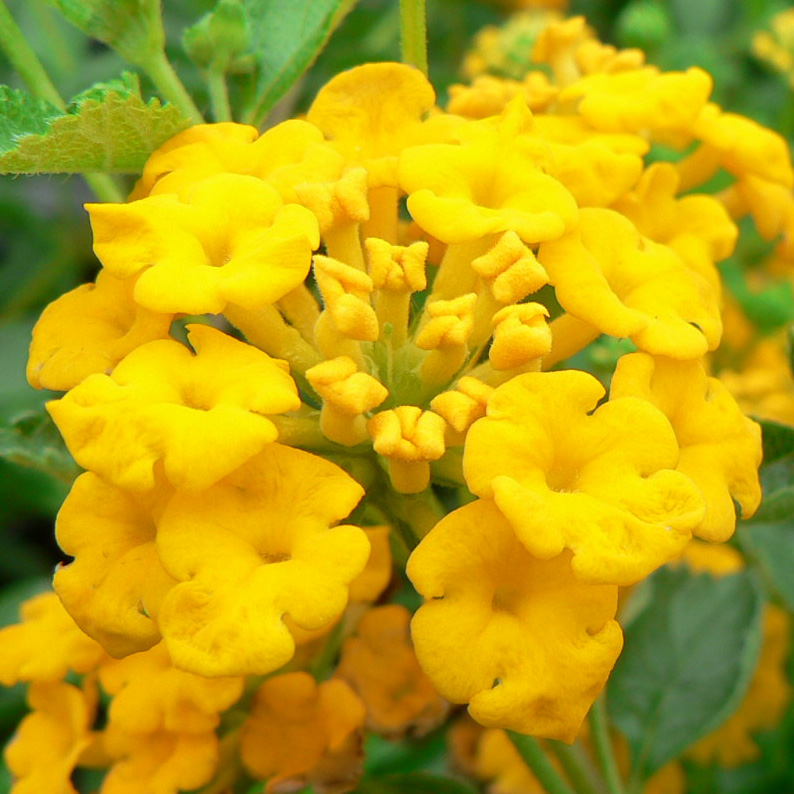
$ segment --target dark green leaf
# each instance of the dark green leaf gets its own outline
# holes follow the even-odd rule
[[[762,595],[754,578],[748,571],[716,579],[707,574],[695,575],[682,568],[660,570],[650,580],[651,596],[647,607],[627,629],[625,647],[609,682],[608,700],[615,723],[628,739],[638,777],[645,778],[723,722],[736,708],[745,691],[757,661],[761,632]]]
[[[20,416],[8,427],[0,427],[0,458],[19,465],[31,467],[50,474],[63,482],[71,482],[77,475],[79,470],[67,450],[48,413],[30,411]]]
[[[50,117],[43,131],[17,138],[10,147],[0,151],[0,173],[34,173],[139,172],[150,154],[163,143],[190,124],[177,109],[156,99],[146,102],[141,95],[137,76],[125,73],[120,79],[94,86],[73,100],[68,113]]]
[[[786,455],[794,455],[794,427],[770,420],[762,419],[757,419],[761,426],[762,430],[764,464],[769,464]]]
[[[355,790],[355,794],[475,794],[475,789],[468,785],[459,781],[437,775],[420,772],[389,775],[381,777],[373,777],[365,778]]]
[[[776,523],[754,523],[741,529],[739,536],[742,544],[757,561],[779,595],[790,609],[794,610],[794,557],[794,522],[789,515],[788,521]]]
[[[297,80],[313,62],[334,30],[354,4],[356,0],[292,0],[288,4],[274,0],[242,0],[251,26],[251,46],[259,65],[259,74],[254,98],[248,120],[254,122],[262,118],[267,111]]]

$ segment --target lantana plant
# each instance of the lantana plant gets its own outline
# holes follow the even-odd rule
[[[746,415],[740,365],[731,366],[733,306],[720,268],[748,236],[767,240],[778,263],[794,262],[794,170],[784,137],[714,101],[712,77],[702,67],[662,70],[637,49],[604,44],[583,17],[536,8],[518,40],[501,31],[481,35],[465,61],[468,77],[440,98],[428,76],[423,2],[401,1],[403,60],[363,63],[329,78],[299,113],[288,91],[353,3],[221,0],[183,34],[183,47],[205,81],[211,124],[165,55],[165,33],[157,0],[53,0],[63,17],[137,67],[163,99],[142,100],[136,73],[87,91],[67,108],[1,3],[0,43],[29,90],[2,89],[8,142],[0,164],[9,173],[82,171],[98,198],[86,204],[98,269],[93,279],[50,302],[33,329],[26,377],[33,388],[54,391],[45,408],[78,468],[54,531],[62,554],[51,588],[22,604],[19,622],[0,631],[0,683],[26,685],[29,708],[4,752],[13,794],[418,791],[609,794],[682,790],[707,769],[745,763],[761,754],[753,733],[777,726],[786,708],[790,586],[772,562],[762,580],[757,561],[770,552],[759,535],[791,519],[789,494],[763,502],[759,471],[764,449],[782,491],[794,432],[785,419],[761,425]],[[737,540],[761,505],[753,542]],[[137,175],[125,188],[117,172]]]

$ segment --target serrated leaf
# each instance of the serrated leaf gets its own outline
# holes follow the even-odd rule
[[[475,794],[475,789],[465,783],[438,775],[421,772],[396,774],[377,777],[365,778],[355,790],[354,794]]]
[[[16,138],[6,150],[0,149],[0,173],[84,173],[99,172],[136,173],[140,171],[150,154],[163,143],[191,124],[175,107],[155,98],[146,102],[141,96],[137,76],[125,73],[119,80],[97,85],[75,98],[69,106],[69,112],[48,118],[42,131]]]
[[[5,85],[0,85],[0,150],[5,150],[13,148],[20,137],[31,134],[42,134],[46,132],[50,119],[62,115],[61,111],[49,102],[37,98],[23,91],[15,89]]]
[[[36,411],[28,411],[15,419],[10,426],[0,427],[0,458],[19,465],[31,467],[49,474],[64,482],[71,482],[77,475],[79,471],[48,414]]]
[[[251,122],[261,118],[310,66],[344,16],[355,5],[355,0],[292,0],[288,4],[275,0],[242,0],[250,24],[251,48],[259,64],[259,72],[252,109],[248,115]]]
[[[637,776],[646,778],[693,743],[720,725],[735,709],[746,690],[757,661],[761,635],[762,596],[754,577],[747,571],[716,579],[707,574],[694,575],[682,568],[660,570],[650,580],[651,596],[647,607],[626,630],[625,648],[609,681],[608,702],[615,723],[628,739]]]
[[[794,569],[794,522],[789,514],[788,520],[774,523],[755,523],[742,529],[740,535],[742,546],[755,558],[777,593],[790,609],[794,610],[794,578],[791,573]]]

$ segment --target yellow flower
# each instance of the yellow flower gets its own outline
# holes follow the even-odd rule
[[[531,129],[531,114],[519,98],[509,104],[500,119],[475,122],[465,128],[465,139],[459,144],[429,144],[406,149],[401,156],[399,174],[401,186],[408,195],[408,210],[419,225],[431,235],[447,243],[470,242],[491,234],[513,230],[528,244],[556,238],[575,225],[577,213],[576,203],[568,191],[555,179],[545,174],[537,157],[538,140],[522,135]]]
[[[650,131],[652,136],[687,136],[705,106],[712,89],[712,80],[708,73],[695,67],[683,72],[661,73],[657,67],[648,66],[621,72],[592,74],[584,77],[561,90],[559,97],[561,103],[578,100],[578,112],[594,129],[611,132],[633,132]]]
[[[156,529],[154,515],[168,493],[156,492],[139,496],[118,489],[88,471],[76,480],[57,517],[56,536],[60,547],[75,560],[56,569],[53,585],[69,613],[78,625],[114,656],[119,657],[149,648],[161,639],[156,619],[163,596],[175,582],[164,570],[159,560],[155,543]]]
[[[365,713],[364,706],[344,681],[332,680],[317,684],[307,672],[296,672],[270,678],[258,689],[250,717],[243,728],[241,751],[242,762],[255,778],[268,780],[265,791],[269,793],[296,791],[309,785],[317,792],[349,791],[354,787],[361,773],[361,742]]]
[[[168,504],[158,524],[157,545],[164,568],[180,582],[167,593],[158,616],[159,626],[176,667],[205,676],[263,674],[276,670],[294,655],[294,640],[284,622],[286,615],[301,629],[313,631],[335,624],[348,602],[348,584],[364,569],[370,550],[366,534],[356,526],[331,526],[348,514],[363,495],[362,488],[333,463],[299,450],[272,443],[225,479],[200,494],[177,493]]]
[[[367,713],[367,729],[384,736],[397,738],[406,734],[423,735],[437,726],[446,716],[448,705],[436,692],[431,683],[419,666],[409,638],[410,613],[403,606],[388,605],[368,610],[359,622],[354,635],[345,640],[336,675],[348,683],[364,702]]]
[[[0,644],[4,650],[0,657],[0,682],[6,687],[21,681],[59,682],[65,678],[69,669],[80,674],[93,671],[106,656],[101,646],[82,631],[66,611],[55,593],[47,592],[26,601],[21,608],[22,622],[0,630]]]
[[[373,63],[356,67],[337,75],[319,91],[307,114],[308,121],[316,125],[349,161],[366,166],[370,186],[396,185],[396,172],[399,153],[405,146],[416,142],[420,133],[422,119],[435,104],[435,91],[419,69],[403,64],[393,63]]]
[[[194,125],[179,133],[167,141],[149,157],[144,167],[142,175],[129,199],[136,200],[155,192],[175,192],[173,181],[166,178],[173,172],[181,172],[183,183],[192,184],[209,175],[229,171],[241,173],[246,171],[235,171],[233,165],[245,162],[249,144],[257,138],[258,133],[255,127],[227,122],[223,123]],[[167,185],[169,190],[162,190]]]
[[[689,195],[677,198],[680,180],[674,166],[669,163],[659,162],[651,165],[641,177],[634,190],[612,206],[634,223],[640,233],[654,241],[666,244],[682,258],[690,268],[708,280],[718,294],[720,277],[712,265],[732,255],[739,231],[719,201],[708,195]]]
[[[794,425],[794,382],[788,361],[787,344],[785,337],[781,335],[776,335],[759,342],[753,349],[740,371],[728,370],[719,373],[719,377],[744,411],[757,417]]]
[[[635,396],[649,401],[665,414],[672,424],[681,452],[676,469],[691,478],[698,486],[705,500],[706,510],[702,524],[693,530],[697,536],[713,542],[724,542],[733,534],[736,521],[734,500],[741,506],[743,518],[751,516],[760,504],[762,494],[757,472],[762,456],[760,427],[744,416],[725,386],[716,379],[708,377],[702,364],[697,361],[679,361],[638,353],[621,357],[611,382],[610,399]]]
[[[132,298],[136,278],[118,279],[103,270],[98,275],[95,284],[82,285],[60,297],[46,307],[34,328],[27,370],[28,381],[33,387],[63,391],[71,389],[92,373],[109,373],[120,360],[137,347],[150,341],[168,336],[173,315],[153,312],[135,304]]]
[[[420,665],[442,696],[454,703],[469,703],[469,712],[480,724],[571,742],[596,696],[600,692],[622,646],[622,634],[614,618],[617,602],[617,587],[585,584],[572,574],[569,551],[545,561],[532,556],[516,537],[510,525],[491,502],[480,499],[449,514],[437,524],[412,553],[406,573],[426,601],[413,618],[412,637]]]
[[[77,794],[77,790],[72,784],[70,778],[81,755],[92,741],[91,731],[96,709],[96,688],[81,689],[65,682],[33,682],[28,691],[28,703],[34,711],[23,719],[11,741],[5,749],[5,759],[15,780],[10,794]]]
[[[372,548],[365,568],[359,575],[352,580],[349,586],[349,598],[351,603],[371,603],[376,601],[386,588],[391,580],[392,574],[392,556],[389,541],[391,529],[387,526],[363,527]]]
[[[188,337],[196,353],[172,339],[152,341],[129,354],[110,375],[93,374],[60,400],[48,403],[48,409],[78,463],[123,488],[140,491],[153,488],[161,461],[166,478],[176,487],[199,491],[226,475],[277,437],[277,430],[266,414],[296,410],[300,405],[296,387],[288,373],[286,364],[207,325],[190,325]]]
[[[275,188],[259,179],[234,174],[217,174],[194,185],[183,203],[171,194],[153,196],[126,204],[87,204],[94,233],[94,251],[109,273],[121,279],[140,273],[134,289],[135,302],[156,312],[219,313],[230,303],[251,309],[272,303],[303,282],[310,266],[311,252],[319,243],[317,220],[306,208],[284,203]]]
[[[99,675],[104,692],[113,697],[109,708],[109,721],[115,727],[130,734],[151,734],[161,730],[179,734],[199,734],[211,732],[217,727],[221,713],[237,701],[243,692],[244,679],[240,678],[206,678],[174,668],[163,642],[146,651],[131,655],[124,659],[103,664]]]
[[[172,733],[164,730],[151,733],[128,733],[111,724],[103,735],[105,751],[116,760],[102,783],[102,794],[174,794],[178,792],[192,790],[209,783],[216,770],[219,758],[218,739],[213,731],[197,733]]]
[[[469,428],[464,455],[464,471],[470,490],[481,497],[493,498],[530,553],[542,559],[551,559],[567,548],[573,552],[572,566],[576,575],[587,581],[626,585],[637,581],[679,553],[703,518],[703,501],[696,486],[688,477],[676,471],[678,448],[673,430],[661,411],[637,397],[612,400],[594,410],[605,389],[594,377],[579,371],[522,374],[498,388],[488,400],[487,416]]]
[[[571,315],[585,321],[600,331],[618,337],[630,337],[641,349],[651,353],[681,359],[698,358],[719,345],[721,325],[717,293],[707,279],[691,270],[671,248],[641,237],[631,221],[613,210],[592,208],[581,210],[579,228],[561,239],[542,244],[537,258],[548,272],[559,302]]]

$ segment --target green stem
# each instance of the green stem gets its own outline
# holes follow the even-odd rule
[[[507,734],[513,744],[534,775],[548,794],[577,794],[555,769],[550,760],[535,738],[519,734],[509,730]]]
[[[103,202],[116,203],[124,203],[126,199],[126,195],[111,175],[98,173],[85,173],[83,176],[91,189],[98,199]]]
[[[232,120],[232,114],[229,97],[225,71],[216,67],[210,66],[205,75],[210,97],[213,116],[215,122],[226,122]]]
[[[4,2],[0,0],[0,48],[4,51],[13,67],[21,77],[31,94],[50,103],[63,112],[67,112],[67,106],[47,74],[40,60],[28,43],[23,33],[10,14]],[[96,196],[102,201],[118,203],[124,201],[124,194],[113,178],[106,174],[83,174],[84,178]]]
[[[597,759],[606,780],[609,794],[624,794],[624,785],[619,771],[614,753],[609,730],[605,699],[603,695],[595,701],[590,713],[590,725]]]
[[[426,0],[400,0],[401,32],[401,56],[403,62],[415,66],[426,75],[428,74],[427,43]]]
[[[205,120],[162,50],[152,52],[149,56],[140,59],[138,63],[154,82],[159,92],[185,115],[193,124],[203,124]]]
[[[578,794],[603,794],[607,791],[605,782],[593,767],[580,743],[570,746],[558,741],[549,740],[548,745],[560,763],[566,775],[572,783]]]
[[[39,59],[28,43],[23,33],[14,20],[7,8],[4,1],[0,0],[0,47],[5,53],[14,69],[17,71],[32,94],[51,103],[62,112],[66,112],[66,104],[51,81]]]

